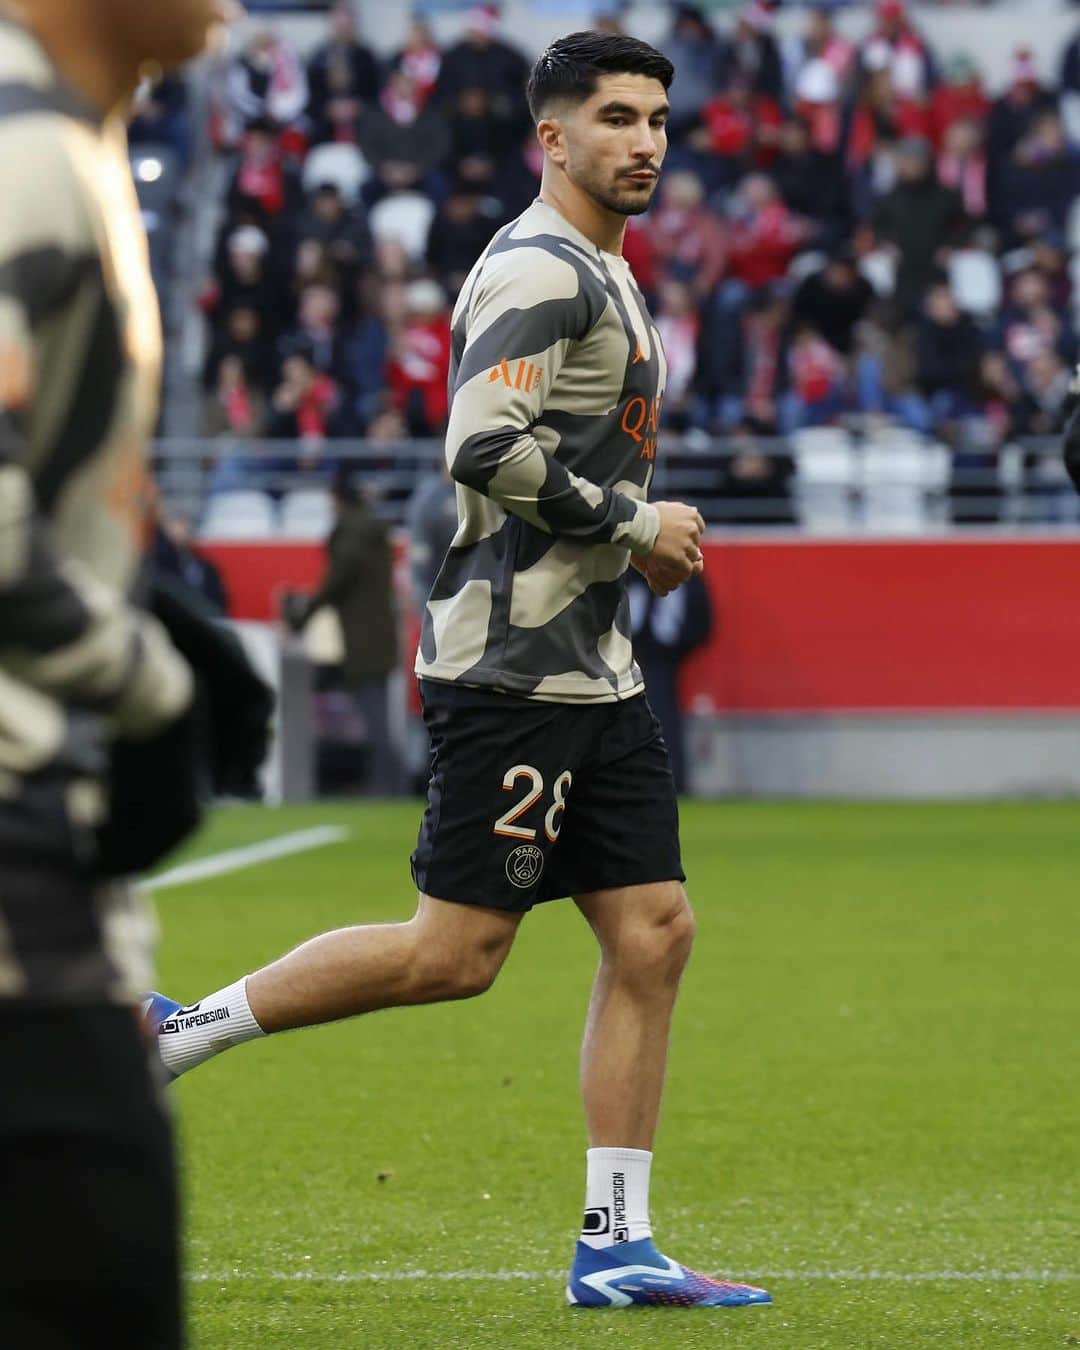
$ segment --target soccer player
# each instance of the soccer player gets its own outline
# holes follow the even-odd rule
[[[0,1344],[61,1350],[167,1350],[181,1343],[176,1205],[171,1133],[158,1086],[160,1067],[145,1040],[137,1006],[148,977],[152,926],[124,877],[184,834],[198,818],[189,711],[192,675],[160,626],[128,602],[145,538],[145,444],[156,418],[162,340],[146,245],[128,163],[123,119],[145,62],[168,68],[199,52],[224,12],[213,0],[0,0],[0,1254]]]
[[[533,68],[527,93],[545,159],[540,198],[493,239],[464,283],[453,317],[452,405],[445,452],[457,489],[459,528],[426,606],[417,667],[434,758],[428,801],[412,863],[420,904],[409,922],[348,928],[316,937],[274,963],[186,1008],[157,994],[150,1003],[165,1066],[179,1075],[229,1046],[268,1034],[383,1008],[477,995],[493,982],[524,914],[536,903],[571,896],[599,942],[600,961],[585,1030],[581,1077],[589,1140],[584,1221],[566,1292],[572,1305],[743,1305],[770,1301],[759,1288],[707,1279],[661,1254],[652,1239],[647,1193],[672,1010],[694,929],[680,861],[676,800],[668,758],[633,658],[624,574],[631,563],[663,594],[702,567],[700,514],[688,504],[646,501],[655,459],[666,364],[659,339],[621,250],[626,218],[649,207],[664,158],[671,64],[653,48],[632,38],[580,32],[553,43]]]

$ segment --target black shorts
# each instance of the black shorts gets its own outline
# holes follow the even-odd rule
[[[544,702],[430,681],[421,681],[424,717],[431,739],[432,766],[427,805],[412,863],[413,877],[420,891],[436,898],[523,913],[543,901],[615,887],[685,879],[680,860],[677,801],[668,756],[658,724],[642,694],[621,702],[582,705]]]
[[[171,1126],[151,1074],[149,1052],[130,1006],[32,1004],[0,999],[0,1346],[38,1350],[177,1350],[182,1341],[179,1280],[178,1220]]]

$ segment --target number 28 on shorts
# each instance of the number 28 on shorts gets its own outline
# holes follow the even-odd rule
[[[502,837],[533,842],[537,839],[538,830],[530,825],[517,823],[544,797],[545,787],[542,774],[533,765],[517,764],[507,770],[503,778],[502,785],[504,791],[514,792],[518,781],[523,778],[528,780],[529,788],[523,797],[495,820],[492,833]],[[572,773],[565,769],[557,776],[552,789],[553,799],[544,816],[543,827],[547,840],[552,843],[558,839],[567,796],[572,782]]]

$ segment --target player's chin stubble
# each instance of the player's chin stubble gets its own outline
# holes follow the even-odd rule
[[[628,216],[642,214],[649,209],[658,182],[658,178],[649,183],[637,186],[606,188],[601,188],[596,185],[587,185],[587,189],[597,202],[606,209],[614,213]]]

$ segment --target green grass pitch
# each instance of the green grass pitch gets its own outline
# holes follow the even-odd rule
[[[191,1342],[197,1349],[480,1350],[484,1347],[766,1347],[770,1350],[910,1349],[1080,1345],[1080,925],[1080,807],[1061,804],[900,806],[688,803],[682,837],[700,934],[679,1007],[651,1203],[658,1240],[670,1255],[707,1271],[757,1278],[774,1292],[775,1306],[748,1310],[585,1312],[565,1308],[560,1274],[570,1256],[583,1196],[583,1132],[576,1093],[578,1038],[596,954],[572,904],[547,905],[530,916],[494,990],[472,1003],[396,1011],[242,1047],[192,1073],[174,1088],[184,1159]],[[203,854],[323,822],[348,825],[348,842],[161,893],[161,988],[192,1001],[317,931],[349,923],[408,917],[413,904],[406,862],[419,815],[416,804],[223,810],[194,850]]]

